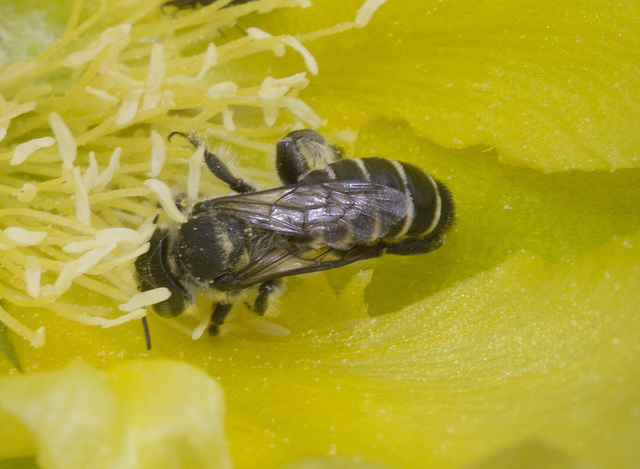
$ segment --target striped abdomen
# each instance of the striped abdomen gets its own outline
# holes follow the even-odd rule
[[[372,182],[393,188],[403,193],[406,217],[391,228],[381,240],[388,247],[387,252],[398,254],[416,254],[428,252],[438,247],[441,243],[441,238],[451,223],[453,216],[453,205],[450,194],[444,185],[416,167],[412,165],[394,160],[376,157],[339,160],[321,169],[316,169],[306,172],[300,177],[299,182],[318,182],[330,180],[351,180]]]

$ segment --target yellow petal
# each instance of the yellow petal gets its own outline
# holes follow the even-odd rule
[[[385,3],[375,15],[369,27],[344,33],[337,44],[332,37],[319,39],[308,46],[318,61],[321,72],[308,88],[314,97],[314,107],[333,127],[357,129],[373,118],[383,116],[407,119],[420,134],[446,147],[460,148],[479,144],[497,149],[502,162],[549,172],[640,167],[638,149],[640,142],[636,129],[640,126],[640,113],[635,103],[640,101],[640,78],[637,65],[640,58],[634,44],[640,36],[640,11],[636,4],[621,4],[602,1],[590,2],[587,9],[581,1],[566,1],[552,4],[497,0],[455,2],[399,0]],[[325,15],[345,16],[345,10],[359,3],[355,0],[326,10]]]
[[[640,401],[639,349],[635,343],[640,327],[637,320],[640,254],[640,235],[610,243],[569,263],[550,262],[529,254],[517,254],[495,268],[398,312],[336,326],[318,327],[271,342],[245,340],[241,348],[235,343],[215,345],[215,360],[206,367],[220,377],[223,387],[241,391],[229,395],[230,440],[259,441],[258,450],[245,451],[243,443],[232,452],[235,463],[251,467],[263,458],[278,459],[290,455],[321,454],[332,451],[400,467],[455,467],[483,458],[510,445],[532,438],[600,467],[631,467],[638,463],[635,441],[640,415],[634,411]],[[245,435],[247,427],[268,429],[250,438]],[[307,308],[316,309],[310,300]]]
[[[21,455],[9,451],[24,451],[23,435],[18,435],[16,441],[6,441],[16,437],[12,432],[17,427],[9,419],[19,420],[33,434],[38,456],[38,463],[43,469],[80,467],[85,468],[132,468],[189,467],[226,468],[231,467],[223,428],[224,406],[222,391],[218,384],[201,371],[191,366],[177,362],[138,362],[123,363],[105,372],[100,372],[81,362],[75,362],[61,370],[0,380],[0,409],[3,439],[2,452],[5,457]]]
[[[238,467],[274,467],[310,456],[333,454],[399,467],[449,467],[507,461],[578,461],[605,468],[638,466],[637,429],[639,425],[638,338],[640,217],[637,159],[638,92],[633,41],[639,34],[636,7],[595,2],[587,11],[577,2],[535,5],[470,2],[456,5],[399,1],[384,3],[367,28],[304,43],[316,59],[320,71],[290,110],[306,113],[310,123],[322,117],[338,141],[359,157],[376,154],[414,163],[443,180],[452,191],[459,215],[442,249],[425,257],[389,257],[326,274],[292,279],[279,307],[281,316],[265,319],[288,329],[289,335],[268,335],[269,327],[251,328],[250,313],[239,304],[225,336],[191,341],[165,321],[150,316],[153,357],[179,357],[220,379],[228,399],[228,434],[232,458]],[[46,323],[48,343],[38,350],[16,340],[16,348],[27,370],[55,368],[79,355],[99,367],[147,355],[138,323],[110,329],[87,328],[60,317],[110,313],[134,292],[134,284],[103,291],[85,278],[60,302],[35,311],[8,304],[6,310],[34,330]],[[152,146],[144,126],[116,135],[91,140],[110,124],[102,110],[117,97],[93,86],[90,127],[81,101],[69,100],[64,117],[71,127],[87,130],[79,149],[88,144],[106,148],[99,166],[106,167],[115,145],[123,148],[123,168],[110,182],[136,191],[143,178],[130,177],[134,167],[147,174]],[[199,54],[178,59],[194,75],[212,81],[189,95],[164,95],[164,104],[178,98],[199,109],[209,87],[232,78],[244,89],[263,83],[265,69],[275,78],[298,75],[308,56],[288,50],[283,60],[273,62],[281,47],[212,69],[206,42],[188,46]],[[271,34],[304,32],[354,19],[360,1],[316,2],[312,10],[293,10],[241,19],[241,27],[257,27]],[[259,129],[235,140],[255,145],[239,156],[238,170],[271,169],[268,155],[280,129]],[[139,115],[165,128],[209,126],[208,118],[221,112],[228,128],[244,123],[242,114],[208,101],[207,114],[196,121],[187,116]],[[137,68],[135,78],[113,72],[103,84],[115,89],[144,86],[147,71]],[[186,182],[187,172],[175,165],[157,176],[169,185]],[[61,196],[42,200],[53,201],[66,219],[75,217],[73,201]],[[56,156],[43,149],[29,157],[49,171]],[[155,214],[155,201],[126,205],[148,218]],[[80,243],[93,235],[78,223],[69,223]],[[39,86],[20,92],[27,102],[47,90]],[[6,279],[8,294],[23,287],[22,277]],[[369,279],[359,269],[374,269],[363,303],[361,299]],[[631,169],[582,173],[565,169],[608,170],[618,167]],[[148,198],[148,192],[130,192],[129,198]],[[265,122],[279,117],[265,107]],[[20,273],[20,265],[6,264],[7,271]],[[14,420],[7,429],[24,435]],[[168,28],[164,16],[153,27]],[[269,138],[265,145],[246,137]],[[374,319],[362,317],[367,305]],[[131,408],[138,399],[123,398]]]

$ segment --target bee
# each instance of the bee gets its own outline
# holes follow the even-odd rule
[[[206,6],[214,3],[218,0],[173,0],[165,2],[161,5],[160,9],[164,12],[164,9],[169,6],[177,8],[178,10],[189,9],[195,9],[197,5]],[[231,0],[224,8],[237,5],[248,3],[256,0]]]
[[[306,129],[291,132],[277,142],[276,169],[283,186],[261,191],[234,175],[214,153],[205,150],[204,160],[210,171],[238,194],[224,197],[204,199],[192,205],[176,202],[188,219],[184,224],[157,227],[150,240],[150,249],[135,262],[141,292],[160,287],[168,288],[172,296],[153,306],[160,317],[180,316],[201,292],[217,293],[208,332],[217,334],[237,295],[247,288],[257,286],[257,294],[252,310],[260,316],[266,312],[270,295],[280,287],[283,277],[332,269],[385,254],[412,255],[428,253],[440,246],[453,218],[454,206],[450,193],[443,184],[413,165],[380,157],[343,159],[340,150],[327,142],[318,132]],[[169,139],[176,135],[186,137],[195,148],[201,144],[196,136],[173,131]]]

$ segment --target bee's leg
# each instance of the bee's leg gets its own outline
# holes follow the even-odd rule
[[[276,151],[276,168],[281,181],[285,184],[293,184],[297,183],[302,175],[313,168],[323,168],[329,164],[334,162],[341,158],[341,150],[337,147],[325,141],[321,134],[311,129],[303,129],[291,132],[277,142]]]
[[[214,154],[209,151],[205,148],[204,156],[205,162],[209,170],[219,179],[230,187],[234,192],[243,193],[256,192],[255,188],[241,179],[235,177],[221,160]],[[189,140],[192,145],[197,148],[201,143],[195,135],[191,135],[181,132],[175,132],[171,133],[168,137],[169,141],[175,135],[179,135]]]
[[[232,304],[222,303],[218,303],[215,307],[211,317],[209,328],[208,330],[210,335],[217,335],[219,332],[219,327],[223,324],[226,317],[230,310],[231,310]]]
[[[222,181],[226,183],[233,191],[240,193],[246,193],[255,192],[256,188],[239,178],[235,177],[218,157],[214,154],[205,149],[204,159],[207,166],[212,173]]]
[[[278,140],[276,147],[276,167],[280,180],[285,184],[293,184],[297,182],[300,176],[310,169],[309,164],[305,156],[299,149],[299,144],[303,138],[294,132],[292,132]]]
[[[256,299],[254,304],[253,311],[257,314],[261,316],[265,313],[268,307],[268,300],[270,295],[276,290],[282,287],[282,281],[279,279],[274,279],[261,284],[258,291],[258,295]]]

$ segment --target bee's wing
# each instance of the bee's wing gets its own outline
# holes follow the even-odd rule
[[[219,211],[233,215],[261,228],[293,237],[307,237],[339,250],[346,250],[358,245],[373,244],[388,233],[391,228],[401,222],[407,215],[405,195],[398,190],[379,184],[351,180],[297,184],[260,192],[213,199],[212,204]]]
[[[324,246],[318,248],[290,243],[289,244],[276,247],[266,252],[252,263],[234,275],[233,288],[240,289],[277,278],[330,269],[340,267],[357,261],[382,255],[385,250],[384,246],[357,246],[348,250],[339,250]]]

